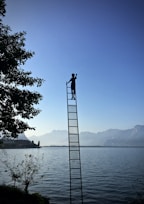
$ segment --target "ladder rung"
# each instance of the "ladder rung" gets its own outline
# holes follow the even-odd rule
[[[69,148],[70,146],[73,146],[72,144],[76,144],[77,143],[77,147],[79,145],[79,142],[75,140],[75,141],[71,141],[70,143],[72,143],[71,145],[69,145]],[[75,146],[75,145],[74,145]]]
[[[76,107],[76,105],[72,104],[68,105],[69,108],[69,106]]]
[[[73,190],[75,191],[76,190],[81,190],[81,186],[82,186],[79,182],[79,187],[73,188],[70,189]]]
[[[79,133],[69,133],[69,135],[79,135]]]
[[[69,147],[79,147],[79,146],[78,142],[71,142],[74,144],[78,144],[76,145],[69,145]]]
[[[76,168],[71,167],[71,169],[79,169],[80,171],[80,167],[78,168],[74,167]]]
[[[76,147],[70,147],[70,151],[79,151],[80,149],[78,146]]]
[[[77,147],[79,144],[78,138],[75,139],[75,140],[72,140],[74,138],[70,137],[69,139],[70,139],[70,143],[69,146],[74,146],[72,144],[75,144],[76,145],[77,142]],[[72,141],[71,140],[72,140]]]

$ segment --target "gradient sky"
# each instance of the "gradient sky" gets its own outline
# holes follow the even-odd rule
[[[26,62],[23,68],[32,71],[33,75],[45,79],[45,82],[41,88],[35,89],[43,95],[43,99],[37,107],[42,110],[40,114],[28,123],[36,128],[36,131],[27,131],[25,135],[40,135],[55,130],[67,130],[66,82],[70,79],[73,72],[78,74],[77,85],[79,128],[80,131],[89,131],[96,132],[105,130],[111,128],[128,129],[138,124],[143,126],[144,122],[144,22],[144,0],[43,0],[39,1],[33,0],[7,0],[7,12],[3,22],[9,25],[14,32],[27,31],[26,40],[26,49],[36,52],[34,57]]]

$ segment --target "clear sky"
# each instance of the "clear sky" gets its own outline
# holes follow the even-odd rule
[[[67,129],[66,83],[70,78],[72,73],[78,73],[77,86],[79,129],[81,131],[88,131],[97,132],[112,128],[126,129],[131,128],[137,124],[144,125],[144,29],[144,0],[43,0],[39,1],[33,0],[7,0],[7,13],[4,22],[10,26],[14,32],[27,31],[26,40],[26,49],[35,52],[34,58],[28,60],[23,68],[32,71],[33,75],[45,79],[45,82],[41,88],[35,89],[43,95],[43,99],[38,106],[41,110],[40,114],[28,123],[36,128],[36,131],[27,131],[25,135],[40,135],[55,130],[63,130]]]

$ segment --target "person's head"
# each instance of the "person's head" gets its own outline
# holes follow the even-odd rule
[[[72,77],[74,77],[76,75],[72,73]]]

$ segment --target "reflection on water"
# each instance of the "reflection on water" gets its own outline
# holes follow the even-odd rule
[[[82,171],[83,181],[83,185],[84,203],[99,204],[111,204],[128,203],[129,200],[136,197],[138,193],[144,193],[144,163],[143,165],[144,157],[144,148],[98,148],[81,148]],[[45,147],[38,149],[15,149],[7,150],[8,155],[11,161],[15,154],[17,160],[23,159],[25,154],[34,154],[37,158],[41,158],[44,153],[44,155],[39,173],[35,176],[35,181],[29,188],[30,192],[38,192],[45,196],[49,196],[51,203],[58,203],[60,204],[65,203],[69,203],[69,173],[68,152],[68,148],[64,147]],[[10,178],[5,171],[4,166],[0,163],[0,183],[10,183]],[[3,150],[0,150],[1,156]]]

